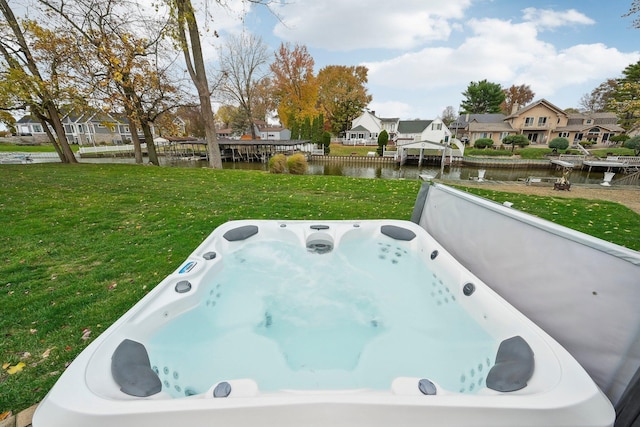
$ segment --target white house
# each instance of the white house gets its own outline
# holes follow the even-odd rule
[[[374,112],[365,111],[360,116],[353,120],[351,129],[346,132],[346,139],[342,142],[346,145],[377,145],[377,139],[379,134],[382,130],[386,130],[389,135],[389,141],[399,145],[420,141],[426,141],[438,143],[448,143],[452,134],[440,118],[433,120],[401,120],[397,118],[378,118]]]
[[[423,141],[438,143],[448,143],[451,138],[451,133],[441,119],[438,118],[433,120],[410,120],[398,122],[398,133],[396,145],[400,146],[406,144]]]

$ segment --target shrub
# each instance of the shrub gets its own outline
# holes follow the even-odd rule
[[[388,143],[389,137],[389,135],[387,131],[383,129],[378,136],[377,142],[378,146],[377,150],[376,151],[379,156],[382,156],[385,148]]]
[[[474,148],[486,148],[491,147],[494,143],[493,139],[487,138],[480,138],[474,141]]]
[[[636,156],[640,155],[640,136],[634,136],[624,142],[624,147],[633,149]]]
[[[526,136],[521,134],[518,134],[514,135],[509,135],[505,137],[502,141],[502,143],[508,145],[512,145],[512,151],[514,150],[516,145],[522,147],[524,147],[530,144],[530,143]]]
[[[331,132],[330,134],[327,130],[322,134],[321,139],[321,144],[323,145],[324,149],[324,154],[326,155],[330,154]]]
[[[609,141],[614,142],[623,142],[631,138],[628,134],[618,134],[620,135],[616,135],[609,138]]]
[[[287,158],[286,163],[289,173],[298,175],[302,175],[307,171],[308,165],[306,158],[303,154],[297,153]]]
[[[569,141],[567,138],[561,137],[557,137],[552,139],[549,143],[549,148],[553,149],[554,154],[558,150],[566,150],[569,146]]]
[[[285,172],[287,161],[285,154],[277,154],[270,158],[268,163],[269,173],[280,174]]]

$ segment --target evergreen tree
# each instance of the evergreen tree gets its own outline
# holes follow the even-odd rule
[[[506,96],[500,84],[488,82],[486,79],[478,82],[471,82],[466,91],[461,94],[466,97],[461,104],[461,110],[465,113],[475,114],[496,113],[501,113],[501,105],[506,98]]]
[[[379,156],[383,156],[384,150],[387,144],[388,144],[389,136],[387,131],[383,129],[378,136],[377,142],[378,144],[377,152]]]

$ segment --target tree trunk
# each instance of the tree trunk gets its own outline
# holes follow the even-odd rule
[[[51,120],[54,130],[56,134],[58,143],[60,146],[67,163],[78,163],[76,158],[68,143],[64,129],[64,127],[61,121],[57,108],[52,103],[48,103],[49,105],[47,107],[49,115],[49,119]]]
[[[55,136],[52,134],[46,121],[42,116],[37,116],[42,126],[45,133],[46,133],[49,140],[55,149],[62,163],[69,163],[65,156],[57,142]]]
[[[183,51],[188,72],[198,92],[201,109],[201,113],[205,128],[205,138],[207,142],[209,161],[209,166],[216,169],[222,169],[222,164],[220,151],[217,139],[213,110],[211,104],[211,95],[206,74],[199,35],[198,27],[191,0],[175,0],[178,17],[178,35]],[[189,40],[187,41],[185,30],[185,26],[188,28]]]
[[[153,139],[153,135],[151,129],[147,120],[141,120],[141,128],[142,128],[146,143],[149,160],[149,164],[150,163],[154,165],[159,166],[159,161],[155,147]]]
[[[136,164],[143,164],[143,159],[140,141],[138,136],[137,129],[135,122],[131,117],[131,113],[127,110],[127,120],[131,134],[132,142],[134,146],[134,155]]]

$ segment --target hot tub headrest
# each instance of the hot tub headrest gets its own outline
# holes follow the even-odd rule
[[[396,240],[409,241],[413,240],[417,236],[414,232],[408,229],[401,227],[393,225],[383,225],[380,230],[382,234],[386,235]]]
[[[525,340],[519,336],[515,336],[501,342],[496,357],[495,365],[491,369],[487,375],[486,384],[488,388],[502,392],[509,392],[519,390],[525,387],[533,374],[535,364],[533,351]]]
[[[258,233],[258,227],[254,225],[245,225],[247,226],[242,226],[226,231],[223,236],[226,240],[231,242],[244,240]]]
[[[147,397],[160,392],[162,388],[162,384],[156,373],[151,369],[148,354],[143,344],[129,339],[124,339],[118,346],[112,355],[111,372],[114,379],[119,386],[121,391],[129,395],[139,397]]]

